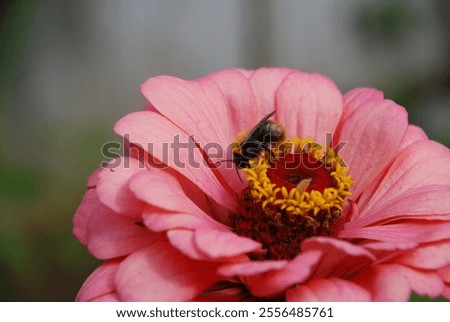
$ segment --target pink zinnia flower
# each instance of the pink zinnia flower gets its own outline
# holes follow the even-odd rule
[[[421,129],[408,123],[406,110],[392,101],[384,99],[381,92],[368,88],[357,88],[343,95],[331,80],[321,75],[280,68],[263,68],[255,71],[239,70],[224,70],[194,81],[187,81],[168,76],[151,77],[141,88],[149,102],[144,111],[128,114],[115,125],[115,132],[130,142],[130,155],[113,160],[108,167],[96,170],[88,180],[88,189],[74,217],[74,235],[96,257],[106,261],[86,280],[77,297],[78,301],[209,301],[270,300],[303,301],[406,301],[412,292],[431,297],[442,295],[450,299],[450,150],[427,138]],[[221,155],[212,146],[228,147],[241,132],[253,128],[261,118],[273,111],[273,120],[285,129],[287,141],[272,145],[273,152],[262,152],[244,169],[238,170],[244,182],[239,180],[234,163],[224,162],[217,167],[217,160],[233,158],[233,154]],[[233,153],[243,152],[235,144]],[[172,150],[175,143],[182,149]]]

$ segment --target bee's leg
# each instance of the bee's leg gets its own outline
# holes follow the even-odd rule
[[[241,182],[244,182],[241,177],[239,171],[238,167],[236,165],[236,172]]]

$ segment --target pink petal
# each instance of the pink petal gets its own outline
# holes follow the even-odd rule
[[[230,286],[224,285],[222,289],[216,290],[212,290],[208,289],[205,293],[201,294],[201,295],[192,301],[196,302],[238,302],[245,301],[249,295],[244,291],[241,285],[235,286]]]
[[[445,282],[450,284],[450,265],[448,265],[444,267],[440,269],[439,268],[439,273],[442,278]]]
[[[288,265],[288,261],[284,260],[268,260],[266,261],[251,261],[247,262],[239,263],[228,264],[220,266],[217,272],[221,275],[229,277],[241,276],[248,276],[265,273],[274,270],[280,270]]]
[[[450,241],[448,238],[446,241],[437,242],[426,245],[409,251],[399,258],[395,260],[398,263],[417,268],[422,269],[426,269],[435,270],[450,264]],[[449,238],[450,236],[446,236]]]
[[[275,110],[275,99],[278,88],[287,75],[293,72],[298,72],[294,69],[282,68],[260,68],[253,73],[249,79],[251,83],[257,102],[258,109],[259,113],[257,121],[258,120],[265,115]]]
[[[445,284],[445,288],[441,295],[447,299],[449,300],[450,298],[450,265],[440,269],[439,270],[438,272]]]
[[[99,302],[120,302],[120,298],[119,298],[117,293],[115,292],[111,292],[113,293],[106,294],[96,298],[92,301]]]
[[[435,297],[441,294],[445,286],[437,273],[433,272],[417,271],[401,265],[392,264],[390,265],[380,265],[374,266],[366,270],[357,276],[354,281],[370,291],[374,301],[408,301],[411,291],[413,291],[421,295],[425,295],[431,297]]]
[[[302,244],[302,252],[313,251],[318,251],[322,253],[322,258],[319,264],[314,271],[314,277],[340,276],[342,274],[347,274],[374,261],[376,257],[363,247],[352,244],[346,241],[327,237],[313,237],[305,240]]]
[[[314,279],[306,283],[289,290],[286,293],[286,301],[307,302],[362,302],[371,301],[371,295],[366,289],[350,281],[337,278],[330,278],[328,279]]]
[[[413,125],[408,125],[407,131],[401,141],[398,149],[394,158],[401,154],[404,149],[416,142],[423,140],[428,140],[426,135],[421,128]],[[372,183],[368,185],[363,193],[360,197],[358,202],[361,208],[364,208],[367,203],[379,187],[380,183],[384,178],[385,174],[381,173],[378,177],[374,179]]]
[[[343,100],[342,95],[333,82],[324,76],[319,74],[311,74],[300,72],[297,72],[288,74],[279,87],[276,95],[277,119],[286,129],[288,139],[295,136],[304,137],[313,137],[318,143],[326,143],[326,137],[325,133],[333,133],[335,130],[342,113],[343,105]]]
[[[344,95],[344,106],[343,113],[341,119],[341,124],[345,123],[350,116],[358,109],[366,103],[371,102],[381,101],[385,98],[383,92],[377,90],[372,88],[356,88],[351,90]]]
[[[196,141],[204,144],[208,142],[214,142],[219,143],[222,147],[226,147],[231,141],[233,136],[231,132],[231,124],[223,95],[217,85],[212,83],[202,83],[195,81],[186,81],[175,77],[167,76],[159,76],[148,79],[142,86],[141,90],[143,94],[149,101],[159,112],[189,135],[194,134]]]
[[[414,221],[412,222],[406,222],[394,224],[384,225],[345,229],[339,233],[339,238],[358,239],[368,239],[389,242],[402,242],[409,241],[417,243],[422,243],[436,241],[449,238],[450,226],[450,222],[446,223],[438,222],[420,222]]]
[[[94,271],[88,278],[84,283],[79,292],[76,298],[76,301],[84,302],[87,301],[92,301],[102,296],[108,295],[115,292],[114,276],[116,273],[120,263],[120,261],[116,260],[112,260],[103,264]]]
[[[296,257],[285,266],[279,270],[274,270],[266,272],[263,274],[249,276],[244,279],[249,290],[255,295],[259,297],[267,297],[279,295],[287,288],[297,283],[301,283],[307,279],[311,275],[322,256],[322,253],[318,251],[309,251],[301,254]]]
[[[255,251],[261,250],[261,245],[260,243],[248,238],[239,236],[234,233],[229,231],[206,229],[200,229],[195,231],[194,236],[196,246],[204,253],[211,258],[217,259],[231,257],[248,253]]]
[[[405,134],[401,142],[399,147],[399,151],[403,150],[404,149],[410,145],[418,141],[425,140],[429,139],[428,138],[426,134],[420,127],[412,125],[409,125]]]
[[[422,140],[410,145],[401,152],[396,158],[379,185],[378,189],[364,208],[366,212],[370,212],[372,207],[380,207],[390,202],[398,196],[415,188],[430,185],[448,185],[450,181],[450,150],[441,144],[427,140]],[[360,208],[361,212],[364,211]],[[434,170],[439,169],[439,171]]]
[[[192,260],[184,256],[167,242],[158,242],[127,257],[121,264],[117,272],[115,279],[118,294],[125,301],[188,301],[194,299],[204,290],[209,286],[218,281],[218,277],[215,273],[217,264]]]
[[[222,226],[207,216],[197,215],[193,214],[175,213],[167,213],[165,214],[157,213],[153,210],[147,211],[149,212],[144,211],[143,216],[144,220],[144,224],[150,229],[156,232],[160,232],[175,229],[221,229]]]
[[[182,211],[188,213],[196,213],[203,212],[200,208],[185,195],[179,182],[172,176],[167,173],[155,169],[154,171],[146,171],[133,176],[129,183],[130,190],[134,193],[137,198],[153,206],[170,211],[178,212]]]
[[[370,251],[377,259],[377,263],[386,263],[394,261],[398,256],[402,254],[406,251],[416,248],[418,245],[418,243],[410,242],[406,242],[370,242],[364,243],[364,248]]]
[[[236,201],[232,195],[227,191],[214,175],[210,168],[204,165],[203,156],[200,150],[196,148],[189,149],[185,148],[179,149],[179,165],[170,154],[167,158],[163,145],[174,142],[174,138],[178,136],[181,143],[191,142],[187,135],[170,122],[157,113],[143,111],[130,114],[121,119],[115,126],[116,133],[122,136],[128,135],[131,142],[138,144],[150,150],[148,144],[152,143],[152,151],[148,151],[158,159],[163,161],[168,165],[198,185],[201,190],[224,207],[233,210],[236,206]]]
[[[450,201],[450,186],[437,185],[433,186],[427,186],[415,188],[393,199],[390,199],[388,203],[381,202],[371,209],[362,214],[357,218],[348,223],[344,226],[344,230],[364,227],[376,223],[386,223],[390,221],[409,218],[410,219],[426,219],[430,220],[437,219],[444,219],[449,217]]]
[[[233,68],[235,69],[231,69],[238,72],[242,74],[244,77],[249,78],[253,75],[255,71],[254,70],[250,70],[239,68]]]
[[[100,173],[103,169],[104,168],[98,168],[92,172],[88,179],[87,186],[87,188],[92,188],[96,187],[98,181],[98,177]]]
[[[167,232],[167,236],[172,246],[176,248],[186,256],[192,259],[197,260],[209,260],[208,256],[198,249],[195,243],[194,236],[194,231],[182,229],[175,229]]]
[[[156,209],[148,208],[143,212],[144,223],[151,229],[155,231],[159,231],[174,228],[200,228],[215,227],[218,229],[225,227],[213,219],[205,213],[190,199],[186,195],[179,181],[174,177],[166,172],[155,170],[149,171],[135,175],[130,181],[130,190],[134,192],[139,199],[151,205],[173,213],[166,213],[164,214]]]
[[[243,237],[241,237],[231,232],[207,229],[200,229],[195,231],[181,230],[168,231],[168,236],[171,243],[175,247],[191,258],[201,260],[215,260],[228,259],[260,249],[261,245],[253,240]]]
[[[249,80],[240,72],[236,70],[223,70],[209,75],[208,77],[218,84],[226,100],[227,106],[231,116],[232,133],[236,135],[242,131],[251,129],[254,126],[259,114],[257,110],[257,105],[255,96]]]
[[[85,194],[80,204],[75,213],[73,221],[73,233],[78,240],[79,240],[82,245],[87,245],[88,241],[88,227],[89,221],[91,217],[96,211],[97,207],[103,206],[98,198],[97,194],[95,189],[89,189]]]
[[[385,100],[383,101],[375,101],[367,103],[358,108],[347,120],[342,126],[340,130],[340,135],[337,139],[341,142],[347,142],[346,146],[340,150],[340,154],[343,158],[345,162],[350,168],[349,174],[352,175],[355,181],[351,189],[353,193],[352,198],[356,199],[360,194],[373,180],[379,174],[388,166],[394,156],[407,129],[408,124],[407,119],[407,114],[404,108],[390,101]]]
[[[115,213],[105,206],[99,206],[94,214],[91,218],[88,225],[88,242],[87,246],[91,254],[100,259],[108,259],[126,255],[145,247],[162,238],[158,234],[150,232],[148,229],[132,218],[120,215]]]
[[[139,201],[129,189],[128,186],[128,181],[133,175],[146,170],[140,162],[132,158],[122,157],[115,160],[108,165],[108,168],[103,169],[98,175],[99,179],[96,190],[99,198],[101,202],[116,212],[127,216],[138,217],[143,207],[143,202]]]

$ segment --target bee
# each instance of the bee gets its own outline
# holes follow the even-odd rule
[[[239,149],[235,149],[233,152],[233,161],[238,169],[247,168],[250,166],[250,160],[254,160],[260,156],[262,151],[267,151],[272,157],[276,157],[271,149],[272,144],[277,143],[285,139],[285,129],[279,124],[268,119],[274,115],[275,111],[273,111],[262,118],[248,133],[243,140],[239,142]],[[240,179],[239,172],[238,174]]]

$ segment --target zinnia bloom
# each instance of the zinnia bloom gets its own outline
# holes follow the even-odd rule
[[[450,299],[450,153],[448,148],[429,139],[421,129],[408,123],[406,110],[372,88],[357,88],[343,95],[331,80],[322,75],[281,68],[263,68],[254,71],[240,70],[223,70],[191,82],[166,75],[151,78],[142,85],[142,93],[149,102],[144,111],[128,114],[115,125],[115,132],[128,140],[130,153],[95,171],[88,180],[88,189],[74,217],[74,234],[94,256],[105,261],[85,282],[76,299],[80,301],[222,301],[258,300],[313,301],[406,301],[412,292],[431,297],[442,296]],[[246,167],[237,171],[234,163],[225,161],[249,151],[234,142],[242,142],[259,120],[275,111],[268,124],[283,130],[286,139],[270,143],[256,151]],[[226,155],[218,155],[217,146],[229,149]]]

